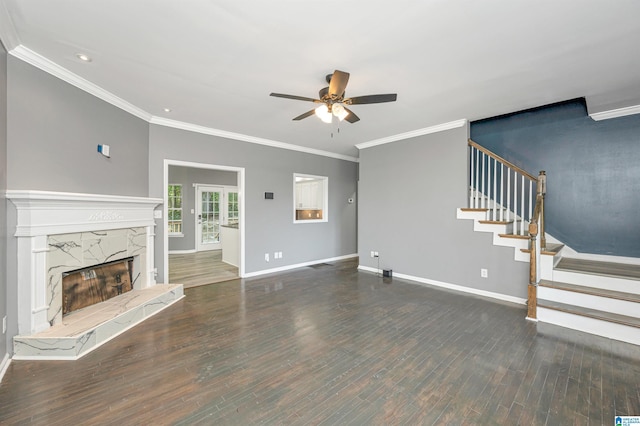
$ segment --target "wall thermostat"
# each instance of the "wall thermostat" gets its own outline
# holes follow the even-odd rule
[[[274,193],[272,192],[265,192],[265,197],[263,198],[268,199],[274,199]]]

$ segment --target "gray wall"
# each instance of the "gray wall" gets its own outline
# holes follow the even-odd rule
[[[148,186],[148,123],[24,62],[9,55],[8,66],[8,136],[7,157],[11,159],[8,164],[7,185],[9,189],[40,190],[119,195],[147,196]],[[111,159],[97,153],[97,144],[106,144],[111,146]]]
[[[574,100],[557,104],[471,123],[471,136],[474,141],[535,175],[542,169],[547,173],[547,194],[545,198],[545,226],[548,233],[578,252],[640,258],[640,227],[637,222],[640,200],[637,194],[640,184],[640,114],[595,122],[589,117],[583,100]]]
[[[175,166],[169,166],[169,184],[182,184],[183,188],[183,220],[182,229],[183,237],[169,237],[169,251],[188,250],[195,250],[196,229],[195,224],[195,214],[190,213],[192,209],[196,212],[195,198],[196,194],[193,184],[203,184],[233,186],[237,186],[238,172],[215,170]]]
[[[359,211],[358,248],[361,265],[376,268],[378,260],[370,258],[370,251],[379,251],[380,268],[421,278],[522,298],[526,298],[528,274],[528,264],[514,261],[514,248],[497,247],[492,244],[492,234],[474,232],[472,220],[456,220],[456,209],[467,205],[467,127],[446,131],[364,149],[360,153]],[[480,268],[489,269],[489,278],[480,278]]]
[[[1,98],[7,100],[7,127],[6,150],[7,166],[6,185],[7,189],[39,190],[133,196],[148,196],[148,123],[77,88],[9,55],[7,61],[7,96]],[[6,202],[7,221],[6,284],[8,327],[7,342],[17,333],[17,241],[12,235],[16,225],[16,209],[12,203]],[[111,158],[102,157],[96,150],[98,143],[111,145]]]
[[[163,197],[163,163],[167,159],[245,168],[245,245],[246,259],[245,272],[248,273],[356,253],[356,204],[348,204],[347,199],[356,195],[357,164],[352,162],[205,135],[154,125],[150,125],[150,155],[149,196],[154,197]],[[293,224],[293,172],[329,176],[329,222],[323,223]],[[158,282],[162,282],[164,231],[162,221],[158,220],[156,231],[156,265],[159,271]],[[263,255],[268,252],[273,256],[273,251],[283,251],[283,258],[266,262]],[[265,200],[263,195],[267,192],[274,192],[274,200]]]
[[[7,84],[7,53],[1,42],[0,45],[0,327],[2,319],[7,315],[7,262],[6,255],[7,233],[6,200],[3,194],[7,187],[6,183],[7,179],[6,171],[7,163],[6,149],[7,147],[7,98],[6,94]],[[8,343],[6,335],[0,335],[0,363],[7,352]]]

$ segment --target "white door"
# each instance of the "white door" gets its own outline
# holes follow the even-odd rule
[[[222,216],[222,210],[223,206],[222,201],[223,188],[214,186],[197,186],[197,220],[196,225],[197,251],[212,250],[221,249],[220,238],[220,228]]]

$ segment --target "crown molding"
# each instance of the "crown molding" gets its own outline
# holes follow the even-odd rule
[[[332,158],[353,162],[360,162],[356,157],[296,145],[248,135],[221,130],[156,116],[149,113],[77,75],[24,46],[19,45],[10,51],[11,55],[40,69],[94,96],[152,124],[235,140]],[[362,149],[456,128],[461,127],[467,124],[467,119],[462,119],[366,142],[355,145],[358,149]],[[0,1],[0,24],[3,24],[3,7]],[[0,37],[4,37],[5,33],[0,33]]]
[[[40,69],[94,96],[152,124],[175,128],[198,133],[216,136],[279,148],[297,151],[354,162],[358,162],[358,158],[350,156],[285,143],[221,130],[154,116],[117,96],[90,82],[24,46],[19,45],[10,52],[11,55]]]
[[[14,25],[6,5],[5,1],[0,1],[0,40],[8,52],[14,49],[20,45],[20,41]]]
[[[262,145],[312,154],[354,162],[359,162],[358,158],[316,149],[276,141],[268,139],[251,136],[207,127],[170,119],[162,118],[163,117],[154,116],[150,119],[150,123],[166,127],[168,127],[209,135]]]
[[[415,137],[439,132],[461,127],[467,124],[467,119],[462,119],[433,126],[391,136],[362,143],[355,145],[358,149],[362,149],[384,144],[400,141]]]
[[[636,114],[640,114],[640,105],[626,107],[605,111],[589,114],[589,115],[593,120],[598,121],[626,116]]]
[[[24,46],[20,45],[13,49],[10,53],[13,56],[38,68],[80,89],[137,117],[146,121],[150,120],[152,116],[145,111],[90,82]]]

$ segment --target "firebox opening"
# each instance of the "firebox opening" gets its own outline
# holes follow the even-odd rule
[[[102,302],[133,289],[133,271],[134,257],[127,258],[62,273],[63,307],[63,315],[94,304]]]

